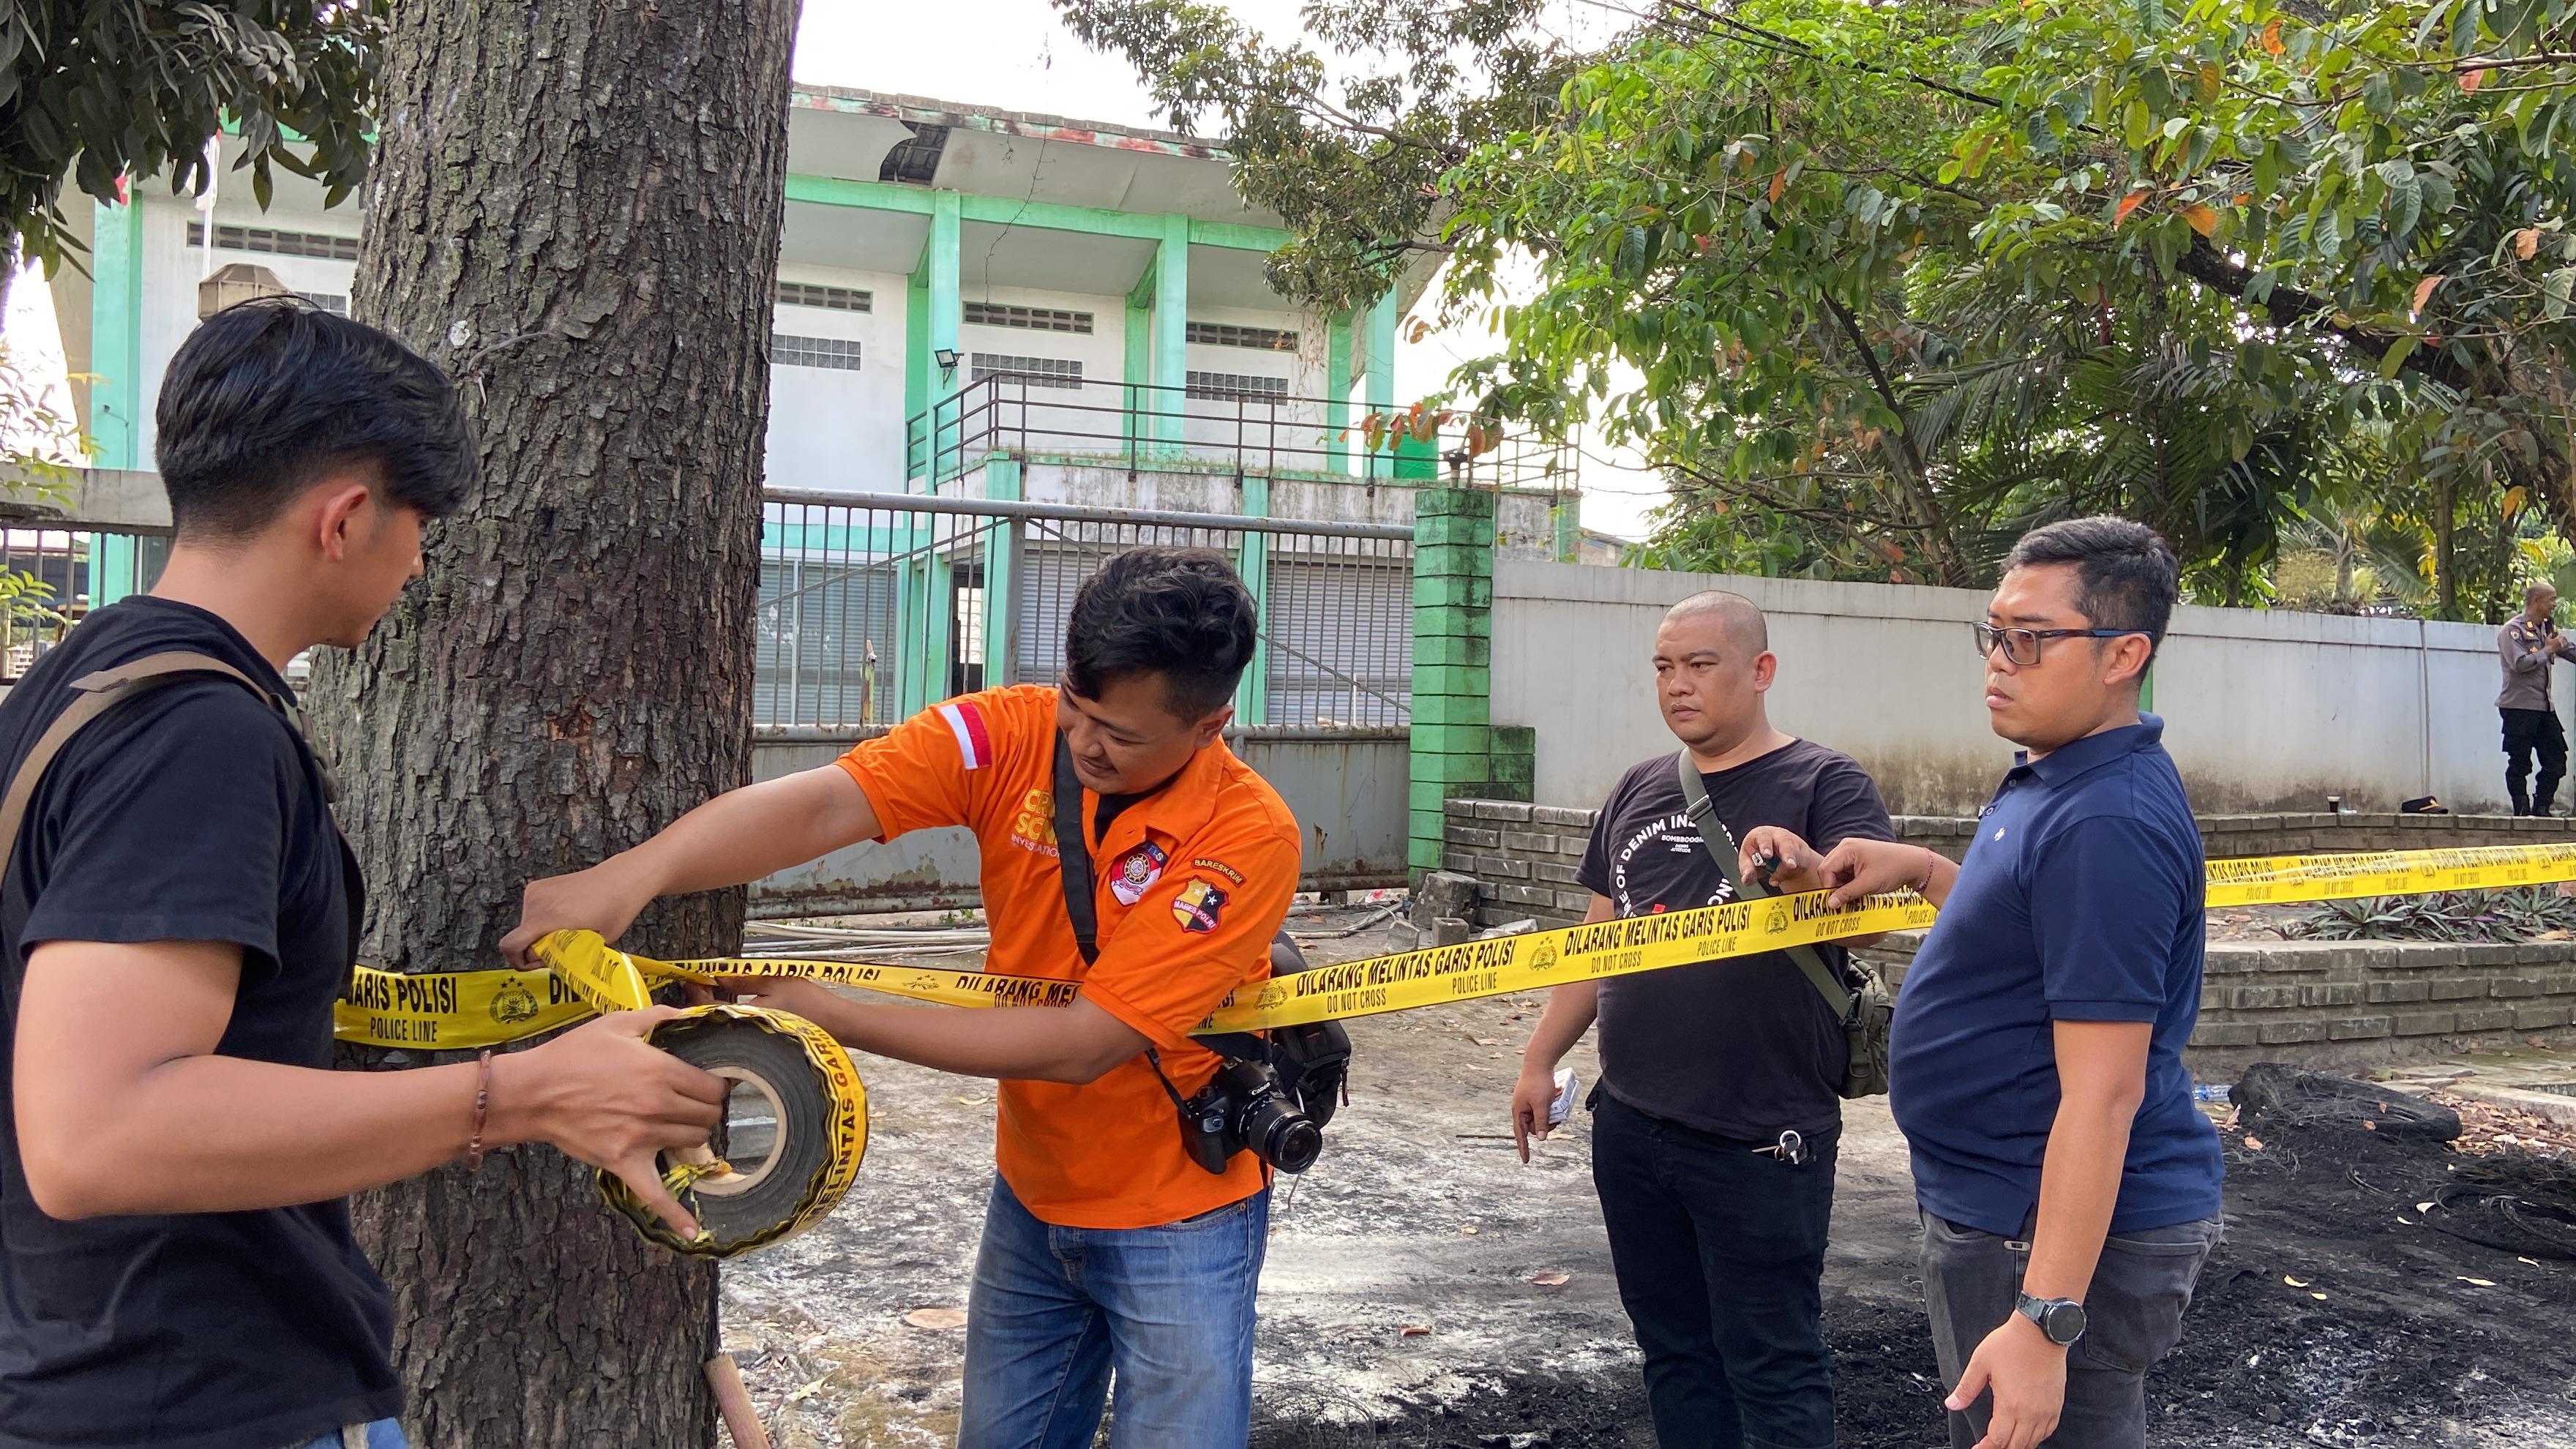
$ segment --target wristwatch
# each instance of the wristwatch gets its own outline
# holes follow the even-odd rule
[[[2071,1299],[2041,1299],[2026,1293],[2019,1293],[2015,1307],[2017,1312],[2039,1326],[2050,1342],[2063,1348],[2076,1342],[2086,1330],[2087,1318],[2083,1305]]]

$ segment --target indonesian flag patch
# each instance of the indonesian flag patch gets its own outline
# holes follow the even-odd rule
[[[958,700],[939,705],[936,710],[950,728],[960,747],[964,770],[971,771],[981,769],[992,761],[992,749],[984,720],[977,706],[969,700]]]
[[[1122,906],[1133,906],[1158,879],[1167,861],[1166,851],[1151,842],[1145,842],[1122,856],[1112,870],[1111,887],[1113,895]]]

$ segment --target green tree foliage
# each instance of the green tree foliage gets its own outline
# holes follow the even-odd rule
[[[1058,0],[1086,37],[1134,59],[1175,115],[1222,121],[1253,199],[1287,215],[1305,250],[1382,259],[1396,240],[1449,246],[1448,304],[1491,308],[1505,345],[1456,379],[1477,410],[1551,429],[1589,423],[1641,447],[1677,486],[1658,544],[1672,561],[1834,576],[1978,582],[2017,532],[2053,517],[2109,508],[2154,522],[2178,542],[2201,598],[2256,601],[2286,536],[2314,537],[2310,517],[2360,507],[2396,534],[2423,536],[2434,608],[2476,614],[2505,592],[2533,512],[2573,538],[2564,334],[2576,276],[2564,135],[2576,119],[2576,0],[2404,0],[2395,4],[2053,0],[1889,6],[1852,0],[1667,2],[1541,97],[1549,67],[1502,73],[1477,96],[1454,69],[1409,113],[1442,144],[1404,177],[1421,195],[1396,208],[1317,156],[1392,156],[1403,144],[1299,98],[1319,86],[1326,57],[1474,54],[1431,0],[1316,0],[1307,47],[1258,48],[1177,0]],[[1478,45],[1532,45],[1537,5],[1497,1],[1476,15]],[[1385,271],[1339,271],[1329,292],[1292,266],[1279,280],[1331,303]],[[1295,125],[1244,125],[1268,107]]]
[[[1412,253],[1447,249],[1438,234],[1447,209],[1441,179],[1489,137],[1544,125],[1580,57],[1526,24],[1534,0],[1334,0],[1309,8],[1306,43],[1274,45],[1210,0],[1054,0],[1069,29],[1085,43],[1129,57],[1175,129],[1222,133],[1235,157],[1237,186],[1249,202],[1280,214],[1296,238],[1269,260],[1272,285],[1332,313],[1373,302]]]
[[[324,182],[334,205],[364,180],[369,152],[367,124],[375,93],[376,53],[392,0],[0,0],[0,228],[0,258],[14,238],[50,271],[78,246],[59,207],[67,180],[98,200],[120,200],[121,178],[167,172],[175,192],[200,193],[207,182],[206,143],[229,121],[238,124],[255,197],[267,205],[275,166]]]

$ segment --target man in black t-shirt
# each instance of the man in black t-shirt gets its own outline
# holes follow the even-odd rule
[[[283,1449],[400,1446],[390,1297],[352,1238],[345,1195],[515,1142],[543,1140],[620,1175],[686,1229],[654,1170],[656,1150],[704,1144],[725,1085],[642,1040],[669,1010],[619,1014],[522,1053],[407,1071],[331,1073],[333,1001],[347,989],[364,909],[361,881],[330,814],[328,777],[299,734],[284,665],[307,648],[358,645],[421,566],[421,524],[461,505],[477,477],[476,449],[454,389],[437,369],[381,332],[285,298],[216,313],[175,354],[159,393],[157,453],[176,535],[154,592],[95,611],[0,702],[0,768],[16,775],[93,675],[179,650],[232,672],[187,674],[111,704],[42,768],[0,881],[0,1449]]]
[[[1835,1443],[1831,1363],[1821,1332],[1821,1274],[1831,1207],[1846,1045],[1841,1025],[1817,988],[1785,954],[1690,965],[1556,988],[1527,1048],[1513,1099],[1513,1129],[1525,1161],[1531,1136],[1544,1137],[1556,1062],[1598,1020],[1602,1078],[1595,1096],[1594,1173],[1621,1295],[1642,1349],[1649,1406],[1661,1449],[1825,1449]],[[1675,604],[1658,627],[1654,660],[1661,712],[1703,781],[1729,861],[1779,827],[1808,841],[1891,838],[1889,817],[1872,780],[1851,758],[1772,728],[1762,701],[1777,671],[1760,609],[1740,595],[1710,591]],[[1732,899],[1735,891],[1689,815],[1674,754],[1629,769],[1602,809],[1577,878],[1592,894],[1588,922],[1701,907]],[[1810,858],[1770,881],[1782,892],[1819,888]],[[1803,1161],[1776,1151],[1786,1131],[1799,1134]],[[1819,946],[1829,968],[1844,971],[1845,952]]]

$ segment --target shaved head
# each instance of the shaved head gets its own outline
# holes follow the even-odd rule
[[[1730,641],[1750,657],[1768,651],[1767,622],[1759,607],[1743,595],[1723,590],[1706,590],[1691,595],[1671,606],[1664,617],[1667,624],[1701,616],[1714,616],[1725,630]]]

